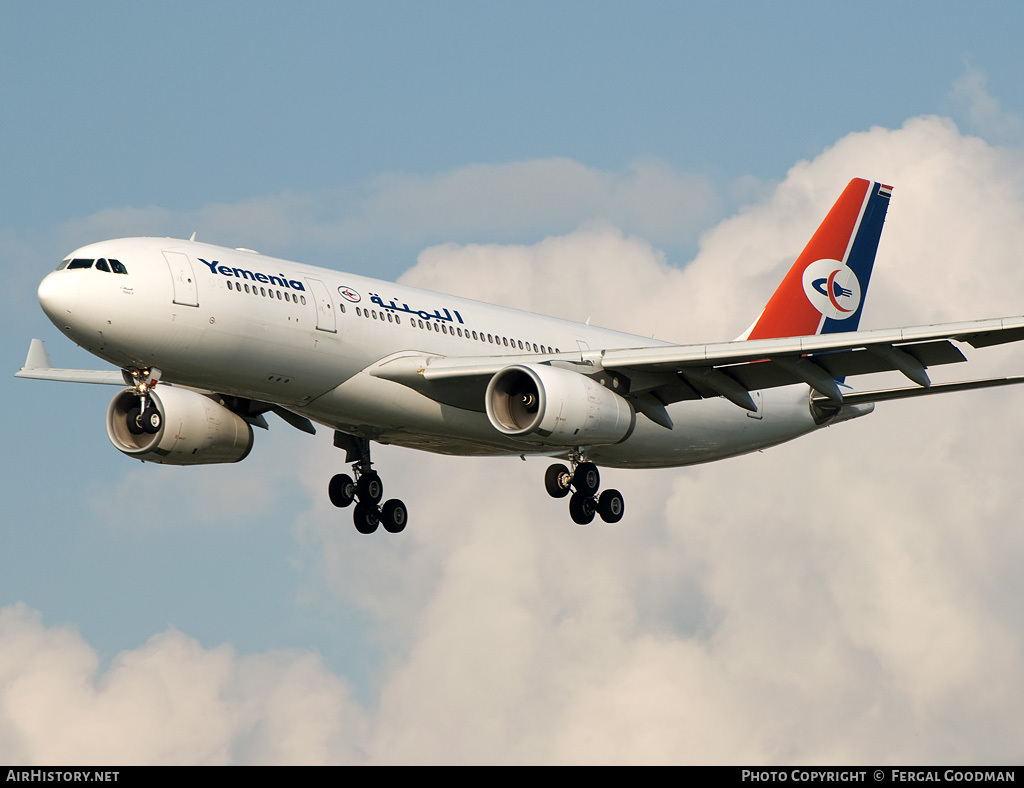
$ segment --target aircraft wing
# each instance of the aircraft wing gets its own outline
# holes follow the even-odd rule
[[[1024,382],[1024,378],[1003,378],[932,386],[926,368],[967,360],[954,341],[978,348],[1024,340],[1024,316],[911,327],[696,345],[669,345],[540,355],[453,357],[401,354],[383,359],[368,371],[373,375],[405,384],[440,402],[478,411],[484,410],[484,392],[492,375],[514,364],[548,364],[599,377],[603,373],[615,375],[638,410],[665,427],[672,425],[664,406],[677,401],[721,396],[750,411],[757,410],[749,391],[801,383],[809,384],[817,399],[834,402],[864,402]],[[836,379],[886,371],[900,371],[916,385],[910,388],[843,394]]]

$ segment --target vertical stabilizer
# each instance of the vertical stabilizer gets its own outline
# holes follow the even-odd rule
[[[892,187],[862,179],[855,179],[850,182],[810,240],[744,339],[776,338],[853,331],[857,331]]]

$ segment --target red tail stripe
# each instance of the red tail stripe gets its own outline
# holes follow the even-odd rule
[[[872,184],[867,180],[856,179],[851,181],[814,234],[768,303],[758,321],[751,331],[748,339],[776,338],[816,334],[824,318],[810,302],[804,292],[802,280],[804,269],[811,263],[820,259],[844,260],[852,237],[856,229],[863,205]]]

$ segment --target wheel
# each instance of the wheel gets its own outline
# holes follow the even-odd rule
[[[144,431],[141,420],[141,409],[138,407],[133,407],[127,412],[126,419],[127,427],[130,433],[134,435],[140,435],[144,433]]]
[[[362,534],[370,534],[376,531],[380,522],[380,512],[375,504],[361,501],[356,504],[353,517],[357,531]]]
[[[591,523],[595,516],[595,504],[592,496],[587,495],[580,492],[576,492],[570,497],[569,506],[570,515],[574,522],[580,525],[586,525]]]
[[[149,434],[155,434],[159,432],[162,425],[162,415],[158,409],[154,406],[150,405],[141,416],[141,425],[144,431]]]
[[[405,504],[401,501],[397,499],[391,499],[386,502],[381,509],[380,520],[386,530],[390,533],[400,533],[405,527],[408,520],[408,513]]]
[[[356,491],[353,479],[348,474],[337,474],[330,480],[328,493],[331,503],[337,507],[342,508],[349,506],[354,500]]]
[[[620,492],[613,489],[609,489],[602,492],[598,500],[597,509],[603,521],[607,523],[614,523],[618,522],[622,519],[624,512],[624,501]]]
[[[583,462],[578,465],[573,476],[573,484],[578,492],[584,493],[588,495],[595,495],[600,485],[600,476],[596,465],[590,462]]]
[[[572,478],[567,467],[562,464],[553,464],[546,469],[545,478],[545,487],[549,495],[555,498],[561,498],[569,494],[571,482]]]
[[[361,501],[371,502],[375,504],[379,502],[383,495],[383,488],[381,480],[377,473],[371,471],[360,476],[356,487],[357,498]]]

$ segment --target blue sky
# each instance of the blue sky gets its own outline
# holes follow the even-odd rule
[[[344,464],[325,433],[313,439],[276,422],[239,466],[174,469],[139,465],[110,447],[102,422],[111,389],[18,380],[4,378],[4,542],[0,572],[0,707],[0,755],[9,762],[478,762],[893,761],[1019,761],[1024,737],[998,698],[967,701],[964,688],[988,675],[1019,682],[1024,623],[1007,600],[1019,599],[1017,514],[1005,469],[1019,465],[1011,393],[895,407],[792,446],[707,468],[612,475],[626,496],[628,528],[576,530],[542,492],[543,462],[454,460],[388,448],[376,454],[388,484],[409,503],[413,522],[403,538],[361,538],[325,501],[326,480]],[[2,349],[10,375],[20,367],[31,337],[44,338],[57,365],[94,365],[50,326],[35,300],[36,284],[71,249],[109,236],[158,234],[188,237],[452,291],[683,341],[730,338],[744,329],[847,179],[874,176],[897,186],[865,327],[1020,313],[1016,258],[1023,201],[1021,12],[1014,4],[610,3],[51,3],[0,3],[1,237],[7,248]],[[636,742],[594,713],[604,705],[652,736]],[[972,635],[1004,646],[1001,663],[956,645]],[[131,706],[160,683],[173,689],[147,713]],[[224,719],[203,742],[182,734],[191,722]],[[884,684],[897,700],[859,706],[857,698]],[[971,722],[976,736],[928,721],[944,716]],[[793,718],[769,723],[771,706],[790,698]],[[708,731],[697,737],[681,706],[702,714]],[[840,508],[825,493],[840,479],[846,487]],[[866,731],[873,707],[885,736]],[[762,628],[767,616],[791,645]],[[32,692],[69,686],[46,701]],[[319,732],[298,743],[285,730]]]

